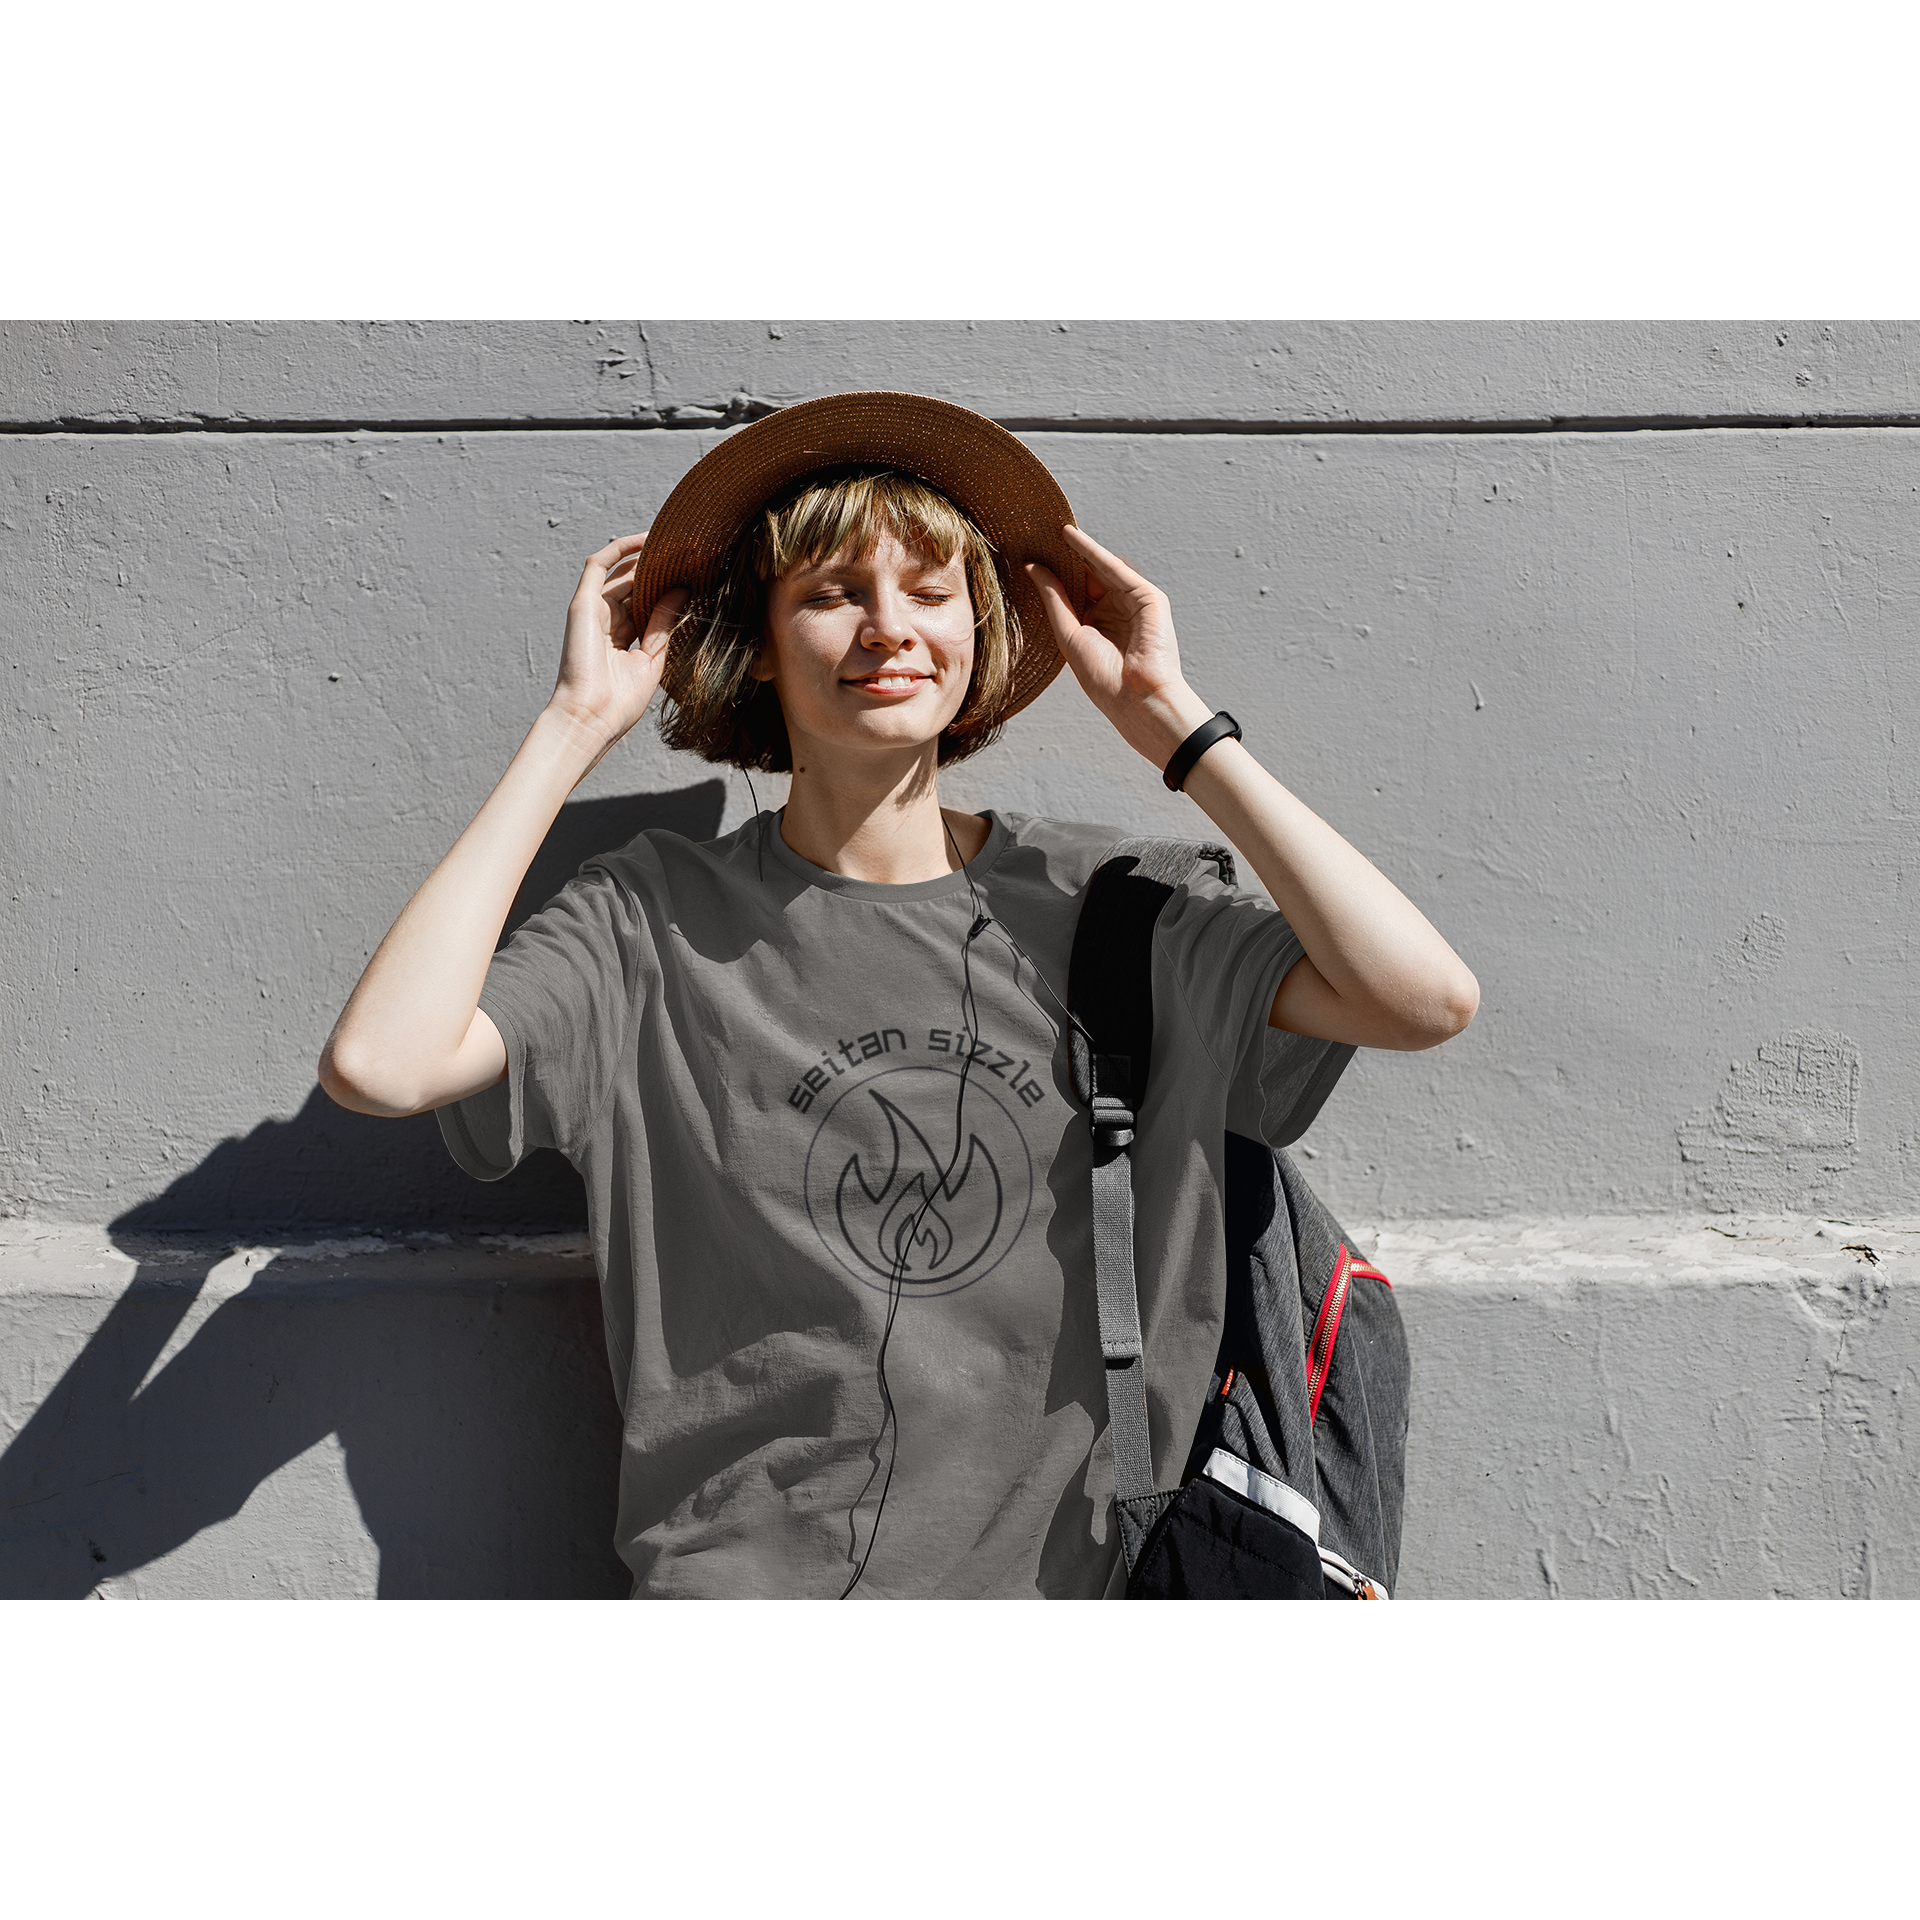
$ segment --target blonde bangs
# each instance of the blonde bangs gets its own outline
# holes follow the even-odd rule
[[[816,482],[783,506],[763,511],[755,567],[762,581],[768,584],[800,565],[818,565],[843,553],[853,559],[866,558],[888,533],[910,550],[943,566],[960,551],[987,543],[947,497],[910,475],[890,472],[851,475],[825,486]]]

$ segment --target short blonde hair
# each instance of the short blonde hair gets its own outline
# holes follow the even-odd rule
[[[885,534],[943,566],[962,553],[975,623],[974,667],[966,698],[937,744],[942,766],[978,751],[996,737],[1022,634],[990,543],[970,516],[946,495],[914,476],[892,469],[852,468],[816,473],[762,508],[735,539],[717,588],[688,605],[674,636],[675,647],[691,644],[660,728],[667,745],[751,770],[786,771],[792,767],[791,745],[776,690],[750,673],[765,641],[768,589],[796,566],[818,564],[840,553],[868,554]]]

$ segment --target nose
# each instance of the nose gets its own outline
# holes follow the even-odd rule
[[[876,587],[860,635],[860,643],[871,650],[888,653],[910,648],[917,638],[913,617],[914,606],[910,596],[893,583],[883,582]]]

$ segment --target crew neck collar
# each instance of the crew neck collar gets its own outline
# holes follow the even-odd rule
[[[818,866],[800,856],[785,841],[779,826],[785,809],[770,812],[766,843],[768,851],[797,877],[817,889],[864,901],[906,903],[968,893],[970,885],[978,887],[1011,839],[1011,829],[993,809],[982,809],[979,816],[989,821],[990,831],[979,853],[962,869],[919,882],[892,884],[855,879]]]

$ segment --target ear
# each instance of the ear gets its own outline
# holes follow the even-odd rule
[[[773,643],[770,634],[763,634],[762,642],[749,668],[750,678],[763,683],[772,681],[776,671],[773,655]]]

